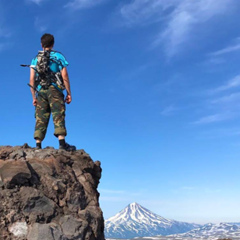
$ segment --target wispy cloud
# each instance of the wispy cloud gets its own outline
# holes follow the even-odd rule
[[[41,33],[46,31],[48,27],[46,21],[44,19],[37,17],[36,16],[34,23],[34,25],[37,30],[37,31],[41,32]]]
[[[193,124],[207,124],[221,122],[238,118],[240,115],[240,92],[235,92],[237,93],[232,93],[226,94],[222,96],[217,96],[213,98],[210,97],[206,102],[206,106],[203,106],[203,113],[205,113],[205,115],[199,118],[197,121],[193,122]]]
[[[235,119],[239,117],[240,113],[240,92],[238,93],[231,93],[227,95],[222,96],[218,96],[213,99],[209,98],[206,102],[206,106],[203,106],[203,116],[201,117],[197,120],[192,123],[197,125],[202,124],[208,124],[221,122]]]
[[[196,1],[188,0],[174,0],[170,1],[166,0],[154,0],[150,1],[144,0],[134,0],[134,1],[121,7],[120,12],[125,24],[131,26],[136,24],[141,25],[158,22],[160,23],[159,27],[160,31],[156,36],[152,44],[152,48],[160,45],[160,44],[165,46],[165,50],[168,57],[172,57],[186,46],[185,44],[193,39],[192,33],[193,31],[197,32],[198,25],[206,24],[211,18],[222,14],[226,14],[226,10],[232,7],[233,0],[219,0],[217,5],[215,0],[200,0]],[[194,37],[196,38],[196,33]]]
[[[209,54],[210,56],[215,57],[226,54],[238,51],[240,51],[240,38],[237,38],[234,43],[222,49]]]
[[[206,131],[201,131],[200,136],[201,140],[202,138],[207,139],[213,139],[222,138],[235,137],[239,138],[240,134],[240,128],[236,127],[237,128],[222,127],[224,128],[213,128],[209,130],[209,129]]]
[[[11,42],[4,42],[0,43],[0,52],[2,52],[12,47],[13,45],[13,43]]]
[[[0,2],[0,52],[1,52],[10,48],[13,45],[13,41],[12,43],[11,38],[13,34],[12,30],[8,25],[7,21],[5,19],[5,15],[6,13],[5,8]]]
[[[231,93],[227,95],[217,98],[211,101],[211,103],[216,104],[223,103],[228,104],[232,103],[230,104],[238,103],[236,102],[240,103],[240,92],[235,92],[237,93]],[[238,106],[239,106],[239,104],[235,105]]]
[[[39,5],[41,4],[41,2],[45,1],[43,0],[27,0],[27,2],[31,2],[36,4]]]
[[[228,120],[232,120],[240,117],[240,74],[227,81],[223,84],[213,89],[206,91],[204,95],[204,101],[202,107],[203,116],[193,123],[195,124],[206,124],[220,122]]]
[[[221,92],[232,89],[236,88],[240,86],[240,74],[236,76],[231,79],[224,84],[216,88],[209,91],[210,94],[213,94]]]
[[[174,105],[170,105],[166,107],[161,111],[161,115],[166,116],[170,116],[174,114],[178,110]]]
[[[71,1],[65,5],[65,7],[70,8],[74,10],[85,9],[94,7],[103,3],[107,1],[108,0],[74,0],[72,1]]]
[[[166,0],[154,0],[150,1],[144,0],[135,0],[125,5],[121,6],[120,11],[120,13],[124,21],[124,24],[129,26],[150,24],[154,22],[157,22],[164,19],[167,15],[166,11],[179,1],[178,0],[174,0],[170,1]]]
[[[221,114],[215,114],[202,117],[198,120],[193,123],[194,124],[206,124],[220,122],[226,120],[230,118],[232,118],[232,113],[225,113]]]
[[[204,24],[214,17],[225,13],[226,9],[227,9],[231,6],[232,0],[220,0],[217,5],[215,0],[199,0],[201,1],[182,0],[176,7],[174,11],[171,15],[169,20],[168,25],[164,32],[160,34],[154,43],[155,46],[159,44],[163,41],[165,42],[166,50],[168,56],[171,57],[181,50],[183,44],[187,42],[192,39],[191,33],[194,29],[196,31],[197,26]]]
[[[207,55],[207,59],[208,58],[205,63],[206,63],[208,67],[210,65],[212,68],[212,65],[217,65],[225,63],[227,60],[228,62],[227,57],[232,56],[232,54],[237,54],[240,50],[240,37],[239,37],[235,39],[231,42],[233,43],[219,50],[212,52]]]
[[[2,39],[6,39],[11,37],[12,35],[12,31],[11,33],[9,28],[8,30],[7,27],[0,23],[0,38]]]

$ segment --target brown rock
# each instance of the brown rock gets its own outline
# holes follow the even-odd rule
[[[100,161],[94,163],[88,154],[83,150],[79,150],[75,152],[69,152],[56,150],[52,148],[37,150],[30,148],[26,143],[24,146],[14,147],[0,147],[0,239],[9,240],[73,240],[77,239],[84,240],[104,240],[104,222],[102,212],[99,206],[98,198],[99,196],[97,189],[101,175]]]
[[[31,177],[31,173],[28,167],[26,162],[21,160],[18,161],[10,160],[9,161],[5,161],[5,162],[0,169],[0,179],[4,184],[7,188],[11,188],[17,186],[25,185],[29,185],[29,181]]]

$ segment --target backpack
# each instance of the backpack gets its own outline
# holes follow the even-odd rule
[[[38,55],[37,56],[37,60],[36,71],[40,76],[45,77],[43,76],[49,74],[49,69],[50,71],[49,67],[50,59],[50,52],[48,51],[39,51]]]
[[[61,63],[57,61],[50,58],[50,51],[39,51],[37,57],[37,64],[35,68],[33,69],[35,70],[37,74],[35,76],[35,82],[34,86],[36,89],[38,85],[46,89],[47,88],[51,85],[53,85],[57,87],[61,90],[64,90],[65,88],[64,86],[62,77],[60,72],[54,73],[56,72],[51,71],[50,66],[49,68],[50,62],[54,62],[58,64],[58,65],[61,64]]]
[[[61,91],[65,89],[65,88],[61,72],[56,72],[51,71],[50,66],[49,68],[50,62],[54,62],[59,65],[62,65],[62,63],[56,59],[51,59],[50,54],[51,51],[39,51],[37,57],[36,55],[37,61],[37,65],[34,67],[30,65],[21,64],[20,66],[24,67],[28,67],[32,68],[36,72],[35,77],[35,81],[34,86],[32,86],[30,84],[26,84],[38,92],[41,88],[47,89],[50,85],[54,85],[57,89]]]

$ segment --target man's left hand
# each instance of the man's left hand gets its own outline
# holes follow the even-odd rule
[[[65,99],[65,102],[68,104],[70,104],[72,100],[72,99],[71,95],[67,95]]]

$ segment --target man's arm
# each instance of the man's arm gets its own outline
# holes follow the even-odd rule
[[[36,92],[33,88],[35,84],[34,85],[35,79],[35,70],[31,68],[30,69],[30,85],[33,87],[30,87],[30,90],[32,95],[33,101],[33,105],[35,106],[37,105]]]
[[[67,104],[71,103],[72,99],[70,85],[68,74],[67,69],[68,68],[64,67],[61,72],[62,77],[63,79],[64,85],[66,89],[67,93],[66,99],[65,100]]]

